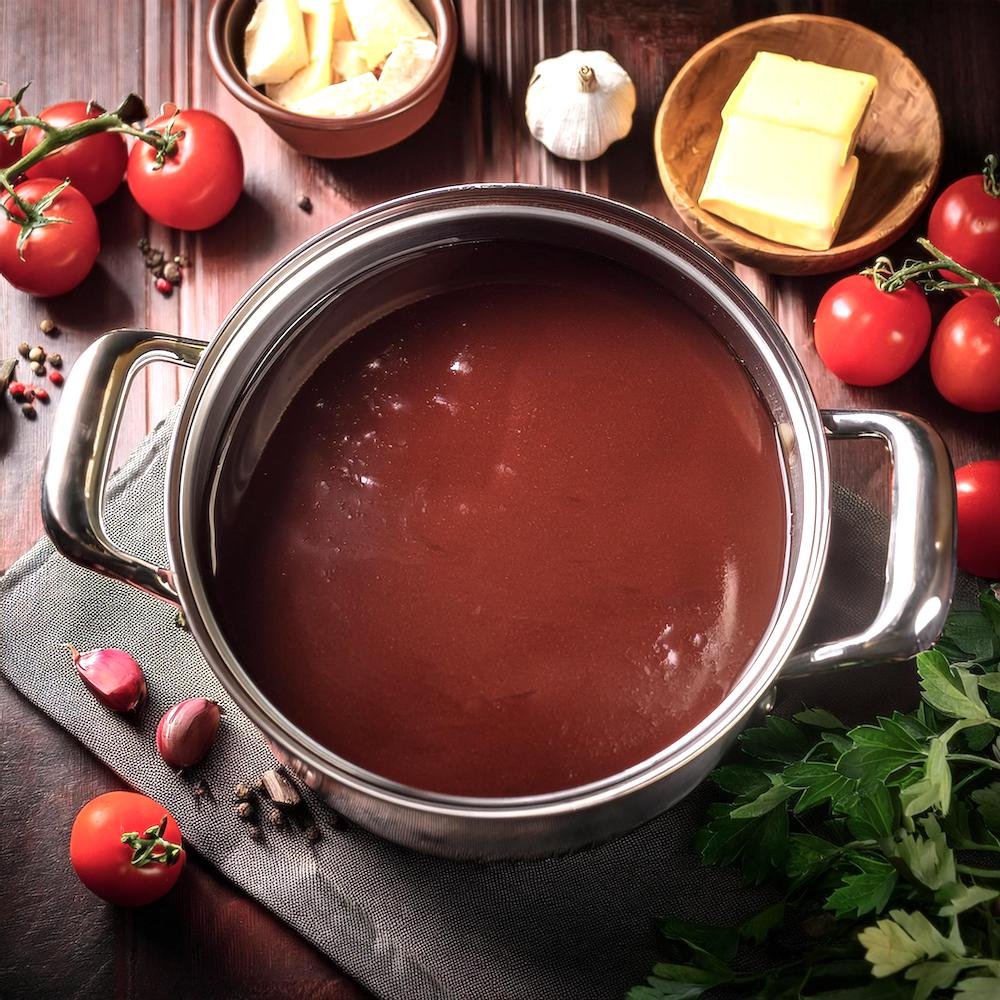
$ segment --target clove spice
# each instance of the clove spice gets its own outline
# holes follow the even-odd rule
[[[268,769],[261,776],[263,794],[272,801],[274,805],[282,809],[292,809],[300,805],[302,800],[298,791],[291,781],[278,771],[274,769]]]

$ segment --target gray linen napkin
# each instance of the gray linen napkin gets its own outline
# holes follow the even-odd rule
[[[688,845],[702,815],[707,793],[699,791],[661,817],[625,838],[581,853],[543,861],[489,864],[441,861],[390,845],[352,826],[330,829],[326,808],[308,793],[305,798],[326,834],[317,844],[265,825],[263,844],[253,844],[232,811],[231,787],[274,763],[264,741],[217,683],[189,635],[175,626],[173,610],[153,598],[69,563],[44,538],[0,579],[0,670],[17,690],[74,735],[128,783],[164,803],[177,816],[187,842],[241,888],[291,925],[373,993],[394,1000],[535,1000],[611,1000],[645,977],[658,952],[653,918],[666,913],[725,923],[753,911],[761,898],[736,892],[737,876],[703,869]],[[836,503],[835,570],[820,601],[813,638],[834,638],[870,621],[881,591],[886,537],[884,518],[854,495],[840,489]],[[105,507],[109,530],[126,549],[164,562],[163,482],[173,414],[146,439],[112,480]],[[217,798],[200,798],[154,752],[155,724],[164,710],[179,699],[200,695],[215,698],[227,709],[220,740],[201,773]],[[79,647],[126,648],[143,664],[150,684],[150,703],[137,725],[104,710],[76,679],[61,644],[70,639]],[[907,667],[852,673],[850,682],[787,684],[782,691],[786,707],[817,697],[833,709],[855,702],[859,684],[864,684],[863,713],[900,702],[900,679],[912,673]]]

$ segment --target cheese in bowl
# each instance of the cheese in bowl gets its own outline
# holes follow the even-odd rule
[[[244,51],[247,81],[255,87],[262,87],[269,99],[293,112],[314,117],[349,117],[372,111],[402,98],[426,77],[437,54],[437,42],[430,24],[409,0],[260,0],[245,30]]]

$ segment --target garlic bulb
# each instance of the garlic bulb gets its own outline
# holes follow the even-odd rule
[[[636,105],[636,92],[630,76],[608,52],[571,50],[560,56],[544,60],[535,67],[526,95],[526,120],[532,135],[555,155],[574,160],[587,161],[598,157],[614,142],[626,137],[632,128],[632,118]]]

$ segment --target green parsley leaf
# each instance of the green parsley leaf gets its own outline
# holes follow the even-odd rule
[[[771,785],[770,776],[756,767],[744,764],[728,764],[716,768],[710,776],[712,781],[724,791],[739,797],[753,798],[767,790]]]
[[[951,774],[947,759],[947,744],[943,738],[937,736],[930,743],[923,777],[909,785],[900,792],[900,799],[905,817],[913,817],[932,808],[938,809],[946,816],[950,805],[952,785]]]
[[[951,961],[941,962],[922,962],[906,970],[905,979],[915,981],[913,1000],[927,1000],[935,989],[946,989],[952,986],[955,980],[964,968],[963,963]]]
[[[738,931],[740,938],[758,945],[762,945],[771,932],[782,925],[785,916],[786,903],[781,901],[759,912],[739,926]]]
[[[965,978],[957,984],[955,996],[957,1000],[996,1000],[1000,994],[1000,980],[995,977],[985,977],[975,976]]]
[[[879,860],[871,859],[866,861],[859,874],[844,876],[840,887],[830,895],[825,904],[825,908],[833,911],[838,918],[845,918],[853,916],[860,917],[872,912],[879,913],[886,907],[896,886],[898,878],[896,870],[889,863]]]
[[[857,782],[839,773],[835,763],[819,761],[809,761],[789,765],[782,774],[782,779],[786,785],[795,790],[801,789],[802,793],[795,804],[794,813],[800,813],[827,802],[838,803],[856,793]]]
[[[1000,834],[1000,782],[994,782],[984,788],[973,791],[969,797],[977,804],[979,813],[987,827],[995,833]]]
[[[801,729],[787,720],[774,716],[768,716],[763,726],[746,730],[739,738],[739,744],[744,753],[760,760],[774,763],[787,764],[801,760],[809,748],[809,742]]]
[[[931,890],[937,890],[958,880],[954,855],[936,819],[928,817],[920,821],[924,834],[902,832],[898,842],[890,848],[891,855],[901,860],[915,879]]]
[[[974,659],[988,659],[994,655],[997,636],[989,619],[980,611],[957,611],[950,614],[943,633],[945,638],[950,640],[963,652]]]
[[[981,904],[992,900],[1000,896],[1000,891],[990,889],[980,886],[969,886],[959,883],[944,888],[943,894],[949,902],[940,908],[939,915],[946,917],[955,916]]]
[[[795,721],[805,725],[828,730],[846,730],[847,728],[835,715],[821,708],[811,708],[799,712],[792,717]]]
[[[978,695],[972,697],[967,693],[943,654],[933,648],[918,655],[917,666],[924,698],[935,710],[949,717],[965,720],[986,721],[989,717],[988,710]]]
[[[897,815],[894,800],[885,784],[873,784],[862,787],[852,805],[852,813],[848,818],[848,826],[854,836],[862,840],[866,839],[881,840],[892,836],[897,826]]]
[[[764,815],[775,809],[782,804],[795,793],[794,789],[789,787],[780,778],[774,777],[772,786],[752,800],[742,804],[731,810],[730,815],[732,819],[753,819]]]

